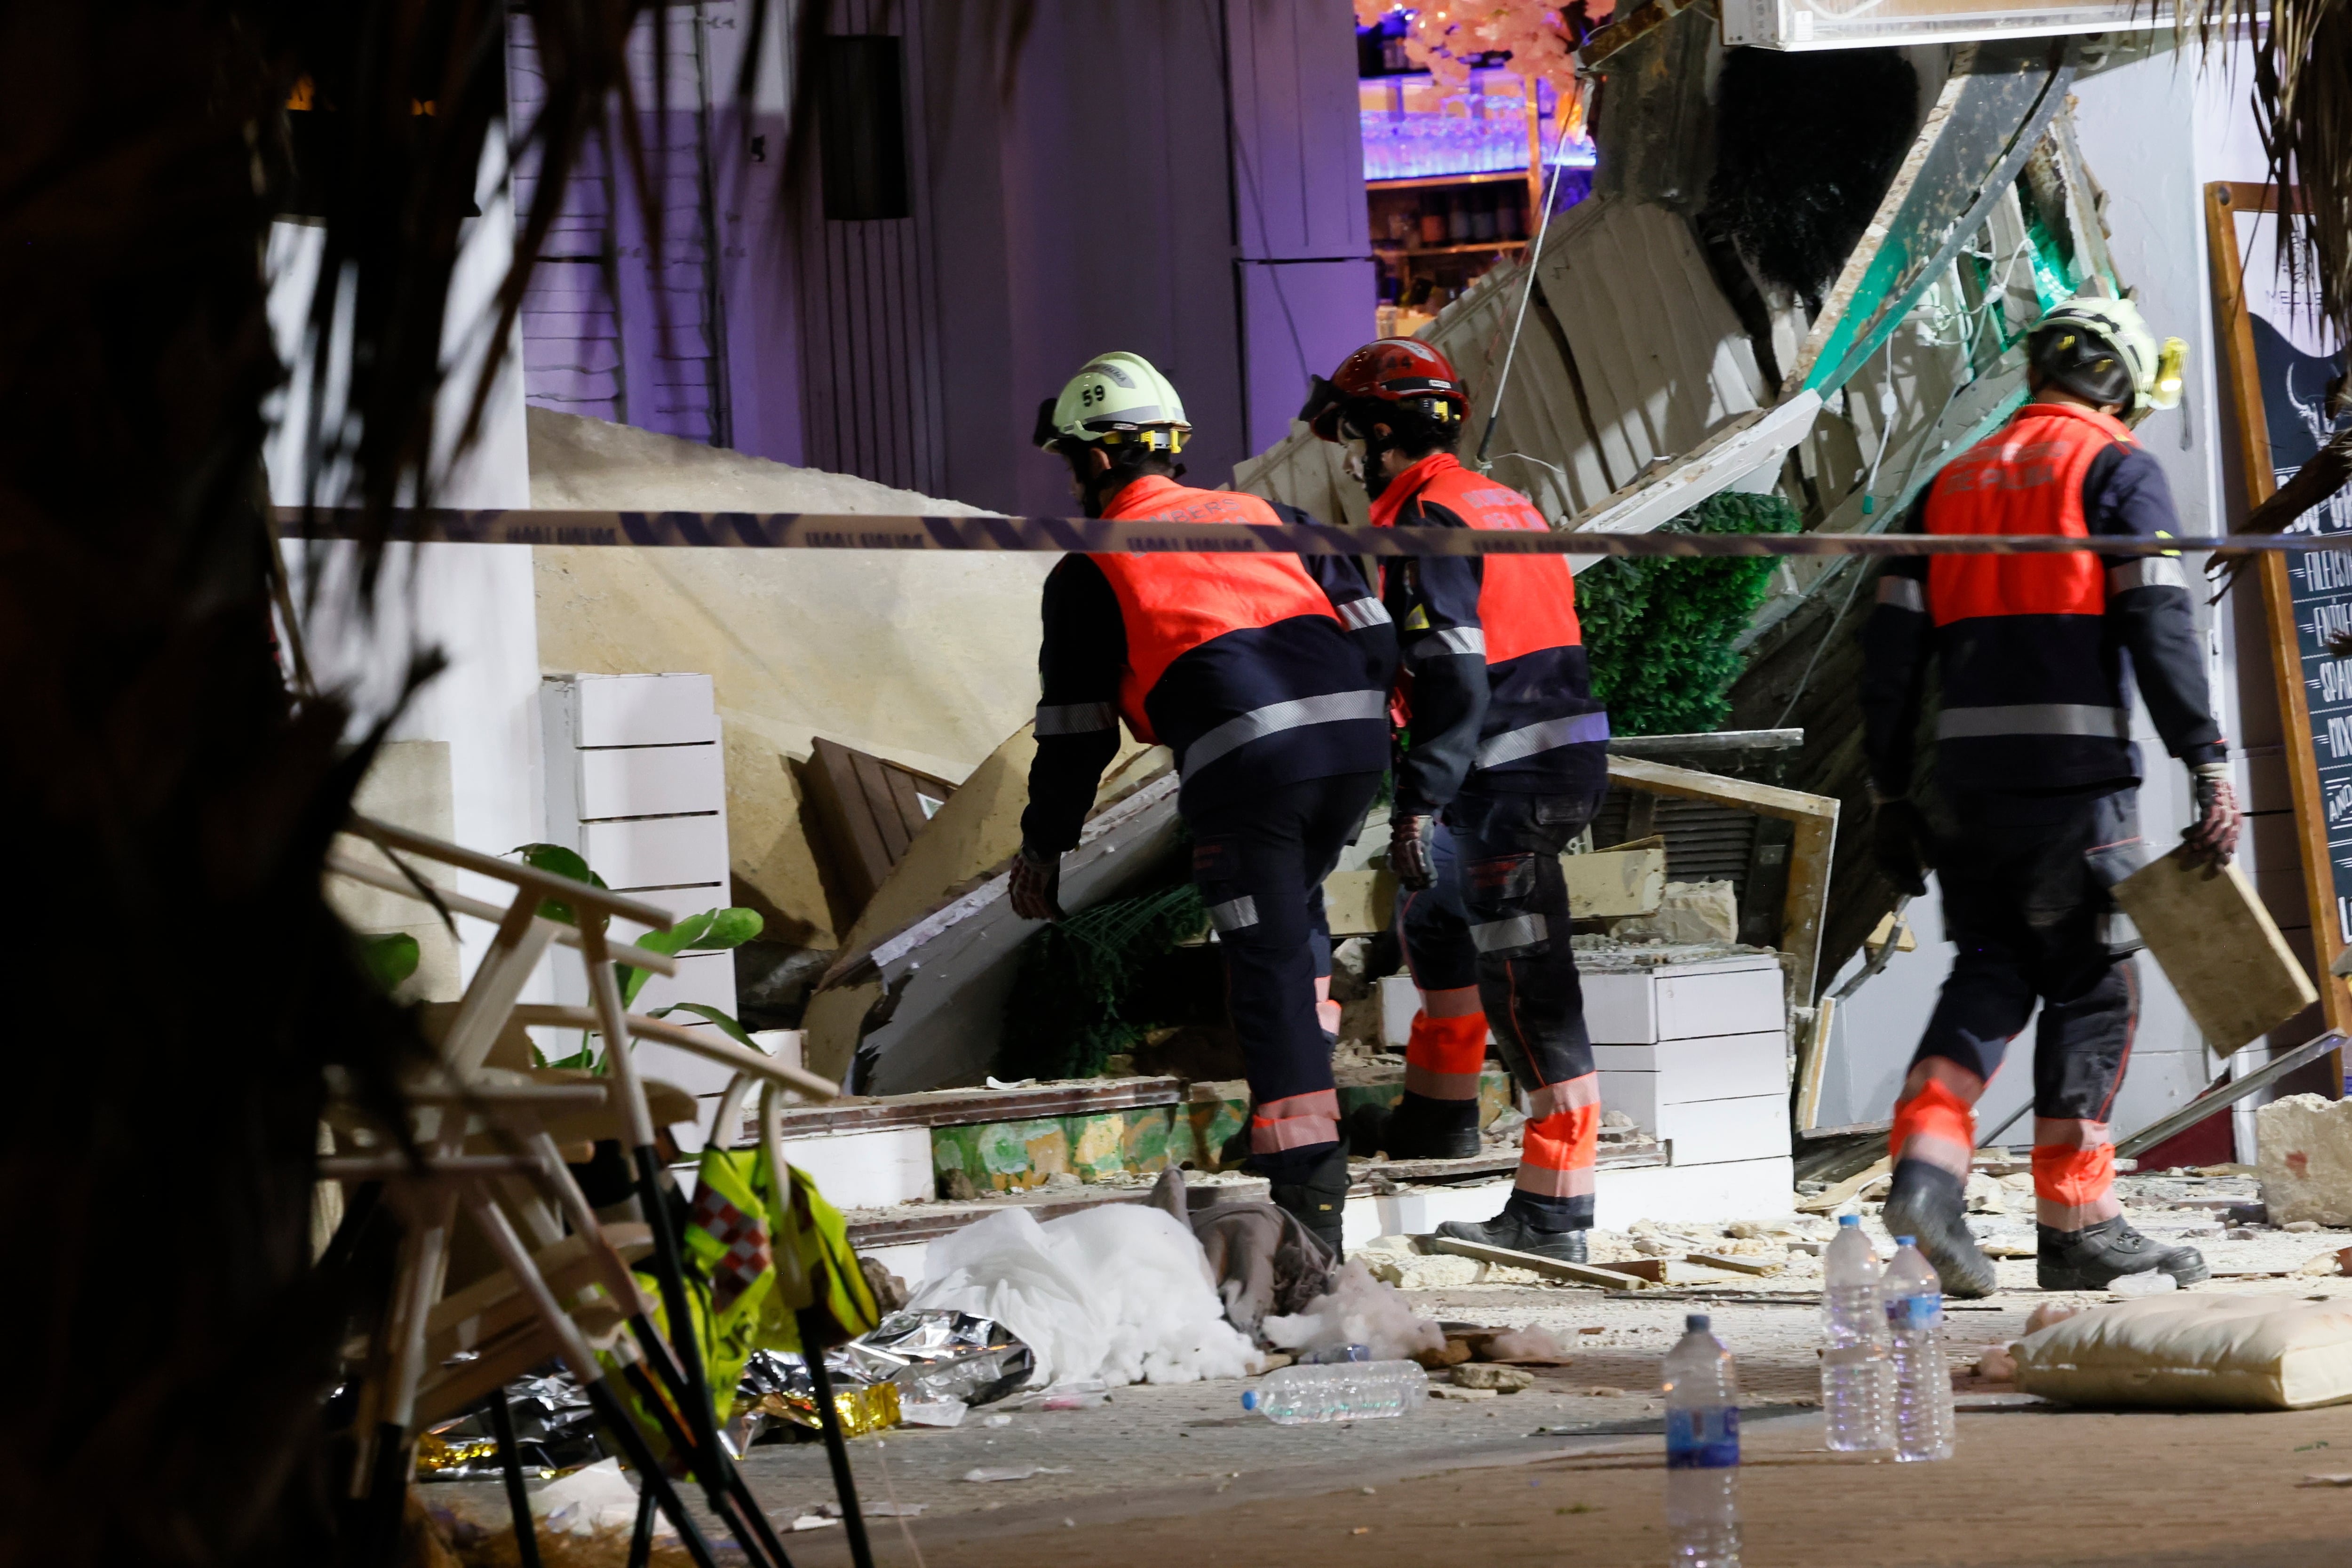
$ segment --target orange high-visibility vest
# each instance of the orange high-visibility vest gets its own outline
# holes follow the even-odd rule
[[[1146,701],[1166,670],[1181,655],[1231,631],[1262,627],[1306,615],[1339,622],[1326,595],[1292,554],[1143,553],[1090,555],[1118,598],[1126,632],[1129,667],[1120,686],[1120,710],[1138,739],[1157,742],[1145,712]],[[1108,520],[1158,519],[1192,522],[1279,525],[1282,521],[1265,500],[1244,492],[1213,491],[1186,487],[1155,474],[1134,479],[1119,490],[1102,515]]]
[[[2028,405],[2010,424],[1948,465],[1936,479],[1924,512],[1924,531],[1932,535],[2051,535],[2088,537],[2082,496],[2088,469],[2101,452],[2116,444],[2132,445],[2133,436],[2121,422],[2096,410],[2065,403]],[[1936,556],[1929,563],[1927,607],[1937,627],[1969,618],[1997,616],[2102,616],[2105,608],[2105,566],[2095,553],[2081,552],[2057,555]]]
[[[1520,556],[1489,555],[1483,561],[1479,610],[1486,662],[1492,665],[1547,648],[1580,647],[1580,627],[1576,615],[1574,574],[1565,555],[1549,554]],[[1475,530],[1549,531],[1543,518],[1523,494],[1463,467],[1453,453],[1439,452],[1422,458],[1391,481],[1371,506],[1371,520],[1377,526],[1393,526],[1398,516],[1414,500],[1444,506]]]

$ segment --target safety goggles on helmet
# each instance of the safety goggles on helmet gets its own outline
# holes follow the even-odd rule
[[[1360,438],[1370,405],[1383,404],[1405,409],[1440,426],[1456,423],[1468,412],[1466,390],[1445,354],[1418,339],[1391,338],[1377,340],[1348,355],[1330,378],[1313,377],[1308,396],[1298,416],[1320,439],[1338,442],[1351,438],[1340,433],[1343,421],[1358,426],[1356,438]]]

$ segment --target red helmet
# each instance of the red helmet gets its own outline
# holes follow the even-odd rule
[[[1467,416],[1468,399],[1463,382],[1445,355],[1428,343],[1413,338],[1382,338],[1363,346],[1346,358],[1330,378],[1314,377],[1309,398],[1298,416],[1324,440],[1339,441],[1339,421],[1347,403],[1373,400],[1408,406],[1432,418],[1451,422]]]

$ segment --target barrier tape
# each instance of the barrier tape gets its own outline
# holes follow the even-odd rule
[[[1315,523],[1265,526],[1152,519],[1113,521],[1083,518],[436,509],[393,513],[394,537],[406,542],[593,547],[1007,552],[1300,553],[1391,556],[1550,554],[1674,557],[2096,553],[2106,555],[2153,555],[2200,552],[2299,551],[2331,548],[2327,540],[2309,533],[2207,536],[2171,538],[1805,533],[1781,534],[1614,533],[1391,528]],[[364,514],[355,510],[277,508],[282,537],[320,541],[362,538]]]

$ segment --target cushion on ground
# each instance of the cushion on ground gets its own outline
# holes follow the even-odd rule
[[[2191,1294],[2161,1296],[2103,1306],[2065,1319],[2025,1338],[2015,1347],[2018,1388],[2053,1399],[2084,1405],[2252,1410],[2305,1408],[2352,1400],[2352,1300],[2318,1302],[2268,1296]]]

